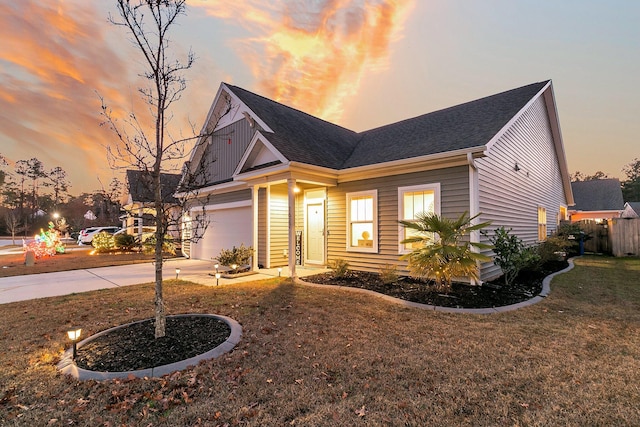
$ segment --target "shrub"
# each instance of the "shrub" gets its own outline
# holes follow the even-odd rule
[[[494,262],[501,268],[506,286],[511,286],[521,270],[528,268],[536,264],[540,258],[535,247],[527,247],[522,240],[515,235],[510,234],[512,229],[507,229],[500,227],[494,231],[494,235],[489,239],[493,246],[493,250],[495,254]]]
[[[343,278],[347,276],[349,272],[349,264],[344,259],[338,258],[328,263],[328,268],[331,269],[333,274],[335,278]]]
[[[386,264],[381,266],[379,270],[380,277],[384,285],[388,285],[393,284],[397,282],[399,277],[397,271],[397,266],[390,264]]]
[[[565,257],[567,252],[574,244],[574,242],[570,240],[568,236],[562,236],[557,234],[553,234],[538,245],[539,265],[541,266],[551,261],[556,261]]]
[[[417,215],[417,221],[399,221],[402,226],[411,230],[415,236],[403,240],[401,244],[418,243],[418,247],[411,252],[402,256],[401,259],[408,261],[408,266],[412,274],[418,277],[424,277],[434,280],[438,286],[444,290],[449,289],[453,278],[467,276],[474,280],[479,280],[479,273],[477,263],[491,261],[490,257],[474,251],[473,248],[482,249],[490,249],[489,245],[469,241],[466,237],[473,231],[480,230],[490,224],[486,222],[473,225],[473,220],[479,216],[469,217],[466,211],[456,220],[441,217],[435,214],[423,213]],[[433,240],[434,233],[439,237]]]
[[[103,231],[95,235],[92,240],[92,246],[95,248],[96,252],[100,253],[112,251],[116,247],[115,242],[114,236],[111,234]]]
[[[114,236],[115,246],[122,249],[126,250],[130,250],[137,245],[136,238],[134,235],[123,233],[121,233]]]
[[[162,244],[162,251],[166,253],[170,253],[171,255],[175,255],[176,251],[175,245],[172,243],[172,239],[168,236],[164,236]],[[146,253],[154,253],[155,249],[156,241],[156,236],[152,235],[146,239],[143,243],[143,251]]]
[[[241,266],[249,264],[254,251],[252,247],[246,247],[242,243],[239,248],[234,246],[231,250],[225,249],[221,250],[220,254],[215,258],[221,265],[229,267],[233,265]]]

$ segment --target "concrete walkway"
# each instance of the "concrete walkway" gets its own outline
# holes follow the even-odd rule
[[[153,262],[120,266],[106,267],[0,278],[0,304],[46,297],[59,296],[101,289],[114,288],[151,282],[155,281],[155,268]],[[180,269],[179,278],[208,286],[225,285],[250,281],[262,280],[280,276],[289,277],[288,268],[283,268],[280,273],[275,269],[260,269],[256,274],[229,279],[222,278],[217,281],[213,274],[213,261],[208,261],[185,259],[171,259],[165,261],[163,265],[163,279],[174,279],[176,275],[176,268]],[[298,276],[302,277],[327,271],[323,269],[314,269],[297,267],[296,271]]]

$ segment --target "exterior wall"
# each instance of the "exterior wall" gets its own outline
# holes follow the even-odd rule
[[[197,181],[200,185],[224,181],[231,178],[244,153],[248,147],[254,134],[259,128],[258,126],[251,128],[246,120],[240,120],[218,130],[209,138],[209,142],[203,154],[201,161],[205,166],[205,170],[204,177],[197,177]]]
[[[270,210],[269,214],[270,222],[270,267],[287,266],[288,259],[284,252],[288,250],[288,193],[286,184],[280,184],[269,187],[270,195]]]
[[[267,229],[268,231],[267,210],[267,189],[261,188],[258,193],[258,246],[257,250],[258,260],[258,264],[267,267],[267,242],[268,236]]]
[[[478,170],[479,211],[482,213],[480,221],[493,221],[488,230],[491,235],[493,230],[501,226],[512,228],[512,232],[529,245],[538,242],[538,206],[545,207],[547,214],[547,234],[552,233],[556,230],[560,206],[566,206],[566,198],[562,184],[562,179],[553,141],[547,111],[542,96],[529,107],[490,149],[487,157],[475,160]],[[482,279],[486,280],[501,274],[499,267],[492,264],[484,264],[482,270]],[[488,244],[488,239],[481,235],[481,241]]]
[[[406,262],[399,260],[399,238],[398,209],[398,187],[425,184],[440,183],[441,214],[446,217],[456,218],[469,209],[469,182],[467,166],[455,167],[351,182],[340,184],[336,187],[329,187],[327,200],[328,218],[327,226],[328,234],[328,262],[341,258],[347,261],[352,269],[377,272],[386,264],[396,265],[402,274],[407,274]],[[346,193],[370,190],[378,191],[378,253],[347,252],[346,247]]]

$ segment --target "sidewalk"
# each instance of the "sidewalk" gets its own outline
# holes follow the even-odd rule
[[[142,263],[120,266],[106,267],[0,278],[0,304],[90,291],[94,290],[120,287],[151,282],[155,281],[155,268],[153,263]],[[163,279],[172,279],[176,278],[176,268],[180,269],[179,278],[185,280],[208,286],[225,285],[267,279],[280,276],[288,278],[289,272],[285,266],[280,274],[276,269],[260,269],[256,274],[229,279],[223,278],[216,280],[213,274],[213,263],[208,261],[185,259],[166,259],[163,264]],[[298,276],[302,277],[327,271],[319,268],[313,269],[298,266],[296,270]]]

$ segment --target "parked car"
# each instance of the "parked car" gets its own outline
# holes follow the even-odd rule
[[[148,238],[154,235],[157,227],[149,226],[142,226],[142,234],[140,237],[140,243],[144,242]],[[126,228],[121,229],[113,235],[125,234],[125,233],[134,235],[138,239],[138,231],[139,233],[138,227],[129,227],[128,229]]]
[[[80,233],[78,239],[78,245],[85,244],[91,244],[94,236],[99,233],[104,231],[108,233],[113,234],[120,230],[120,227],[114,226],[105,226],[101,227],[91,227],[83,229]]]

